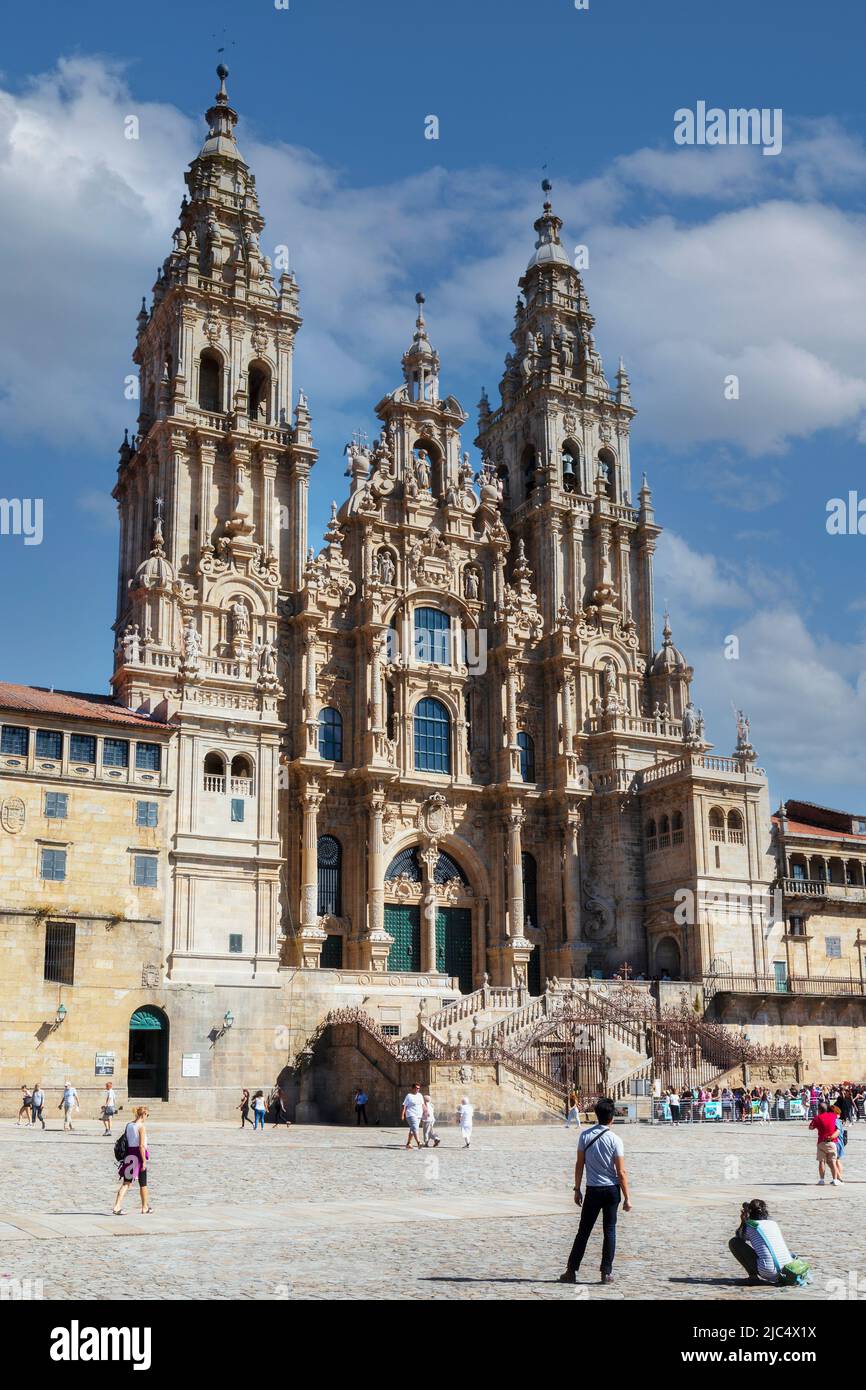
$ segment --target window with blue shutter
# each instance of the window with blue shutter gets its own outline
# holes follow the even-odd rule
[[[67,853],[65,849],[42,848],[40,856],[40,875],[43,880],[50,881],[66,881],[66,863]]]
[[[59,792],[45,792],[45,817],[52,819],[66,819],[68,814],[68,794]]]
[[[245,806],[243,798],[231,798],[231,821],[234,823],[242,823],[244,819]]]
[[[134,855],[134,886],[148,888],[157,886],[158,861],[156,855]]]
[[[149,801],[137,801],[136,806],[136,825],[143,828],[156,828],[158,823],[158,803]]]

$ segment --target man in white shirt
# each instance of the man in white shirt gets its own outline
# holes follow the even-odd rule
[[[414,1137],[417,1148],[421,1147],[420,1131],[422,1122],[424,1100],[419,1083],[415,1083],[410,1091],[405,1097],[402,1105],[401,1120],[407,1124],[409,1131],[405,1148],[410,1148]]]
[[[80,1109],[78,1094],[71,1082],[67,1080],[65,1083],[61,1107],[63,1111],[64,1131],[72,1131],[72,1114],[73,1108]]]

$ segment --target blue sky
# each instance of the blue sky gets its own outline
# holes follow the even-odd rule
[[[0,88],[0,496],[43,496],[46,534],[41,547],[0,536],[3,676],[12,680],[104,691],[110,666],[117,547],[110,491],[122,429],[135,417],[123,394],[138,306],[170,244],[186,165],[200,144],[219,45],[224,45],[241,149],[255,171],[268,227],[262,245],[289,244],[306,322],[298,341],[296,379],[309,393],[320,456],[313,487],[312,535],[321,532],[330,498],[343,495],[342,448],[354,426],[374,430],[373,404],[400,380],[399,357],[411,337],[415,289],[425,289],[430,333],[443,358],[443,384],[471,412],[463,443],[470,449],[482,383],[493,396],[507,344],[518,278],[531,251],[543,172],[551,177],[567,243],[590,246],[587,289],[609,375],[624,353],[637,406],[632,465],[649,473],[663,535],[657,559],[657,605],[669,604],[676,638],[696,670],[694,693],[720,752],[733,745],[732,701],[746,709],[772,792],[866,811],[861,752],[866,734],[866,537],[826,534],[827,500],[866,488],[866,122],[862,76],[863,4],[842,0],[826,10],[796,1],[683,6],[664,0],[594,0],[580,13],[571,0],[429,5],[312,0],[175,6],[152,0],[145,23],[136,7],[48,4],[7,17]],[[774,159],[756,149],[675,147],[674,111],[696,104],[782,108],[784,148]],[[139,115],[141,140],[122,140],[124,115]],[[740,400],[723,400],[726,373],[740,376]],[[424,116],[439,116],[440,140],[424,140]],[[724,660],[727,635],[740,638],[739,660]]]

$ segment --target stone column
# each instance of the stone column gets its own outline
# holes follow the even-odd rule
[[[316,715],[317,691],[317,670],[315,646],[316,642],[316,634],[312,628],[308,628],[305,635],[304,674],[304,709],[307,734],[307,757],[319,757],[318,738],[318,721]]]
[[[305,968],[318,968],[322,946],[327,934],[318,925],[318,869],[317,854],[318,832],[318,812],[324,798],[317,780],[313,778],[306,784],[301,797],[303,816],[301,864],[300,922],[299,942],[300,963]]]
[[[426,973],[434,973],[436,969],[436,924],[438,908],[433,879],[434,870],[438,857],[438,846],[432,841],[428,847],[419,852],[423,875],[423,888],[421,910],[421,969]]]
[[[508,814],[506,823],[508,835],[508,937],[522,938],[524,926],[524,904],[521,832],[525,817],[522,808],[518,805],[514,805]]]
[[[383,820],[385,796],[381,786],[375,786],[367,801],[368,815],[367,871],[367,930],[360,944],[363,958],[362,969],[384,972],[387,968],[387,959],[394,941],[384,926],[384,895],[385,845],[383,829]]]
[[[563,674],[563,680],[561,693],[562,705],[563,750],[566,755],[573,755],[574,745],[574,720],[572,700],[572,673],[567,667]]]
[[[374,633],[371,640],[371,726],[374,733],[383,731],[382,672],[381,660],[383,647],[386,639],[384,635],[379,633]]]

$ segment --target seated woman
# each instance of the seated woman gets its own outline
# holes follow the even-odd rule
[[[777,1222],[769,1219],[768,1209],[764,1200],[755,1199],[742,1205],[739,1226],[736,1233],[729,1242],[729,1250],[748,1273],[750,1284],[778,1284],[780,1280],[779,1270],[794,1258],[789,1250]]]

